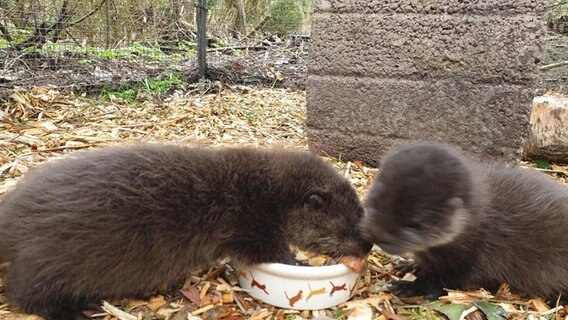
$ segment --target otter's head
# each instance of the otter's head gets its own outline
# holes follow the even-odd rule
[[[385,251],[394,254],[413,253],[449,243],[461,234],[470,217],[470,211],[467,209],[472,199],[472,173],[464,157],[451,147],[436,143],[413,143],[388,153],[382,162],[378,177],[374,181],[365,203],[366,216],[359,226],[367,239],[376,244]]]
[[[322,162],[318,161],[309,171],[305,173],[304,177],[310,176],[310,181],[297,189],[302,190],[302,201],[293,211],[288,214],[288,222],[286,230],[287,236],[291,243],[306,251],[329,255],[335,258],[343,256],[353,256],[362,258],[368,254],[371,249],[372,244],[363,238],[358,226],[363,216],[364,211],[361,203],[354,189],[348,180],[329,164]]]

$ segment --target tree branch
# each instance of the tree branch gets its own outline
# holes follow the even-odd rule
[[[91,16],[99,10],[101,9],[104,4],[105,4],[106,0],[102,0],[93,10],[75,21],[69,23],[68,26],[72,26],[82,22]]]
[[[4,37],[8,42],[12,42],[12,39],[8,29],[4,24],[0,23],[0,31],[4,36]]]
[[[60,34],[65,28],[78,24],[94,14],[103,6],[106,0],[102,0],[93,10],[82,17],[70,23],[66,23],[70,18],[69,9],[68,11],[69,0],[64,0],[61,6],[56,22],[49,27],[46,22],[42,22],[39,26],[35,28],[34,33],[26,40],[13,46],[9,49],[21,50],[27,48],[35,46],[40,47],[46,42],[46,37],[51,33],[53,33],[53,42],[57,42]]]
[[[48,34],[52,32],[53,32],[53,35],[52,40],[54,43],[58,41],[60,33],[64,29],[65,25],[65,22],[69,19],[68,8],[68,0],[64,0],[61,7],[58,17],[57,21],[52,25],[48,31]]]

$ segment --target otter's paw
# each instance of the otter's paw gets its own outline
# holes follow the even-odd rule
[[[422,296],[423,294],[420,288],[417,287],[413,281],[402,280],[394,282],[392,286],[388,288],[389,292],[391,293],[399,298],[405,298],[417,296]]]
[[[388,289],[391,293],[399,298],[405,298],[418,296],[422,296],[428,300],[435,300],[444,294],[443,288],[437,286],[432,283],[426,283],[419,278],[415,281],[411,281],[401,280],[396,282]]]
[[[86,315],[82,312],[77,310],[54,310],[54,311],[47,314],[42,314],[43,317],[47,320],[60,320],[64,319],[81,320],[87,320],[91,319],[90,317]]]
[[[400,260],[394,267],[395,274],[400,277],[401,277],[408,273],[412,273],[415,274],[418,270],[419,272],[419,267],[414,261],[404,260]]]

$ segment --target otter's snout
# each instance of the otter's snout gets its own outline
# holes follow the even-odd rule
[[[405,241],[399,237],[396,237],[387,232],[377,219],[373,209],[366,209],[365,216],[358,225],[359,230],[364,240],[377,245],[382,250],[391,254],[401,254],[407,252],[408,248],[404,245]]]
[[[369,241],[363,238],[361,234],[355,239],[351,239],[347,241],[344,246],[344,250],[342,250],[342,255],[347,256],[354,256],[360,258],[362,258],[368,255],[372,248],[373,244]]]

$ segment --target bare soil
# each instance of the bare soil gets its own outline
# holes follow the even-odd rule
[[[57,54],[42,52],[23,52],[11,50],[2,50],[0,56],[0,101],[6,101],[15,90],[27,91],[36,86],[47,87],[64,93],[71,92],[96,95],[105,90],[111,90],[125,85],[138,83],[147,79],[163,78],[173,73],[178,75],[187,83],[195,83],[198,78],[198,68],[196,58],[175,59],[153,58],[149,56],[133,56],[126,58],[103,58],[85,53],[65,53]],[[207,79],[218,80],[225,84],[257,85],[274,88],[305,89],[307,47],[308,43],[301,39],[283,39],[272,36],[249,46],[239,46],[235,49],[228,48],[222,49],[209,48]]]

